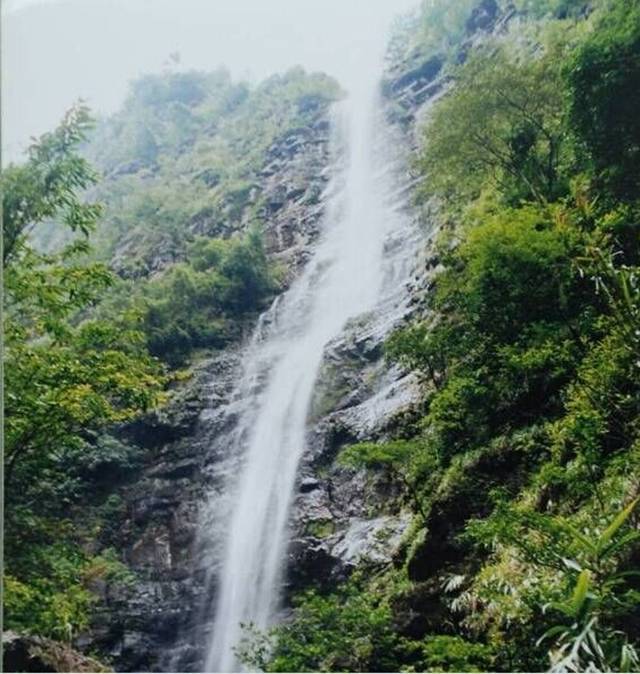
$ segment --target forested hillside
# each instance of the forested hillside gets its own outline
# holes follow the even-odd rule
[[[408,317],[379,348],[366,316],[328,348],[309,422],[309,456],[301,468],[299,493],[310,500],[296,511],[296,535],[286,567],[286,619],[267,633],[247,624],[237,653],[248,667],[264,671],[638,671],[640,660],[640,1],[636,0],[431,0],[397,22],[382,88],[388,118],[413,142],[410,209],[425,221],[418,266],[412,273]],[[202,598],[211,561],[197,546],[198,509],[238,465],[227,457],[238,412],[239,350],[272,300],[296,279],[318,237],[327,180],[329,107],[344,94],[332,78],[295,69],[254,86],[232,81],[227,72],[167,72],[135,81],[120,112],[96,121],[83,105],[73,107],[57,129],[36,141],[24,162],[3,170],[5,459],[4,629],[32,638],[29,654],[56,671],[109,669],[154,671],[201,662]],[[417,380],[417,396],[400,396],[391,421],[371,430],[356,413],[360,403],[376,422],[374,382],[393,372],[392,389]],[[375,558],[347,556],[353,521],[386,552]]]
[[[385,475],[403,487],[405,505],[415,513],[411,533],[390,569],[355,572],[349,582],[328,593],[311,591],[298,597],[293,622],[246,640],[245,659],[269,671],[546,671],[632,671],[638,668],[640,535],[638,531],[640,388],[639,186],[640,176],[640,4],[623,0],[597,2],[523,2],[501,7],[489,2],[428,2],[420,16],[406,21],[395,44],[396,55],[412,64],[424,62],[445,81],[444,92],[426,113],[413,172],[420,178],[418,201],[429,206],[439,224],[436,260],[440,268],[421,316],[386,342],[386,357],[422,374],[423,401],[387,441],[350,445],[337,458],[347,469]],[[490,37],[470,43],[467,32],[471,21],[498,25]]]
[[[167,73],[135,81],[122,111],[96,123],[83,105],[74,106],[56,130],[36,140],[25,163],[7,168],[2,175],[4,243],[5,334],[5,551],[4,626],[10,629],[71,643],[91,622],[103,603],[106,582],[125,588],[133,582],[116,541],[124,506],[117,487],[135,480],[139,468],[154,457],[151,451],[128,443],[120,433],[127,423],[156,408],[162,410],[189,375],[188,363],[240,339],[297,262],[291,257],[267,260],[263,231],[281,165],[303,143],[305,130],[324,121],[328,104],[339,96],[339,88],[330,78],[296,69],[254,87],[231,81],[228,73]],[[306,199],[312,196],[291,181],[290,188]]]

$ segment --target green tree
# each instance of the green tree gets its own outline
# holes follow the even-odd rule
[[[3,223],[3,258],[5,267],[12,259],[28,252],[27,236],[35,224],[49,218],[58,217],[73,231],[79,231],[86,235],[93,229],[102,209],[98,204],[83,202],[78,193],[96,182],[96,174],[86,161],[74,149],[85,137],[93,124],[86,106],[78,105],[68,112],[59,128],[54,132],[45,135],[29,149],[28,162],[19,166],[11,166],[2,173]]]
[[[68,638],[85,624],[93,599],[82,581],[89,559],[78,549],[64,513],[76,495],[69,488],[78,456],[96,451],[94,434],[114,423],[129,420],[157,402],[164,381],[157,363],[149,357],[135,317],[123,315],[108,323],[91,317],[91,308],[112,284],[112,276],[103,265],[87,262],[88,236],[95,227],[102,208],[82,200],[81,192],[95,182],[97,176],[76,150],[92,123],[85,107],[72,108],[56,131],[45,135],[31,148],[26,164],[9,167],[0,177],[3,199],[5,253],[4,259],[5,485],[5,567],[7,574],[7,622],[10,627],[43,631],[51,636]],[[29,233],[46,218],[80,235],[56,254],[45,255],[35,248]]]
[[[160,278],[147,284],[143,303],[144,327],[150,351],[175,366],[184,363],[192,351],[199,348],[220,348],[237,335],[242,320],[253,315],[260,308],[276,287],[269,261],[266,256],[259,231],[254,229],[244,236],[230,239],[211,239],[199,238],[190,245],[188,252],[188,262],[175,265]]]
[[[559,173],[564,129],[564,110],[561,80],[556,52],[536,57],[527,52],[513,54],[515,47],[511,44],[488,48],[473,56],[455,72],[455,86],[434,109],[424,132],[424,147],[417,166],[424,177],[424,190],[453,200],[475,198],[487,184],[497,186],[511,204],[525,198],[545,203],[563,191]]]
[[[159,387],[157,368],[145,353],[142,338],[133,323],[116,325],[81,319],[80,313],[96,301],[111,283],[111,275],[103,265],[86,263],[81,256],[88,251],[87,236],[95,228],[101,207],[83,202],[77,192],[95,181],[95,175],[88,165],[75,151],[91,123],[86,108],[78,107],[70,111],[56,131],[45,135],[31,150],[26,165],[8,168],[2,177],[3,207],[5,234],[5,323],[6,423],[5,448],[9,486],[17,463],[28,456],[38,455],[50,458],[68,446],[84,443],[87,430],[130,418],[154,401]],[[55,255],[42,255],[31,244],[28,237],[30,229],[45,218],[59,218],[74,231],[80,231],[82,236]]]
[[[637,199],[640,176],[640,77],[640,5],[634,0],[612,0],[601,3],[593,31],[578,48],[566,67],[569,92],[571,122],[580,146],[590,161],[601,183],[618,196],[627,199]]]

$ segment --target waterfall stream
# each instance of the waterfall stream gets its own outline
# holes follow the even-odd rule
[[[397,220],[388,157],[385,152],[385,127],[378,83],[382,68],[382,51],[374,41],[358,50],[357,76],[351,84],[348,97],[335,105],[332,116],[332,147],[334,172],[325,196],[325,212],[321,238],[303,272],[261,321],[244,358],[244,375],[239,387],[248,401],[241,414],[235,436],[241,447],[243,462],[231,488],[232,504],[221,566],[216,580],[217,592],[213,629],[205,663],[206,671],[236,671],[242,668],[233,651],[243,636],[242,624],[251,624],[265,630],[273,621],[278,606],[288,539],[288,524],[299,464],[305,449],[307,418],[325,346],[339,335],[349,321],[373,310],[381,297],[385,243]]]

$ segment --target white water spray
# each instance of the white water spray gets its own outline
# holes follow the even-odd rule
[[[306,424],[314,387],[326,345],[341,333],[348,321],[374,309],[381,294],[384,241],[396,219],[388,200],[390,189],[383,157],[376,150],[381,121],[378,81],[382,68],[382,40],[361,44],[353,70],[358,76],[350,87],[348,97],[334,107],[333,128],[335,174],[329,188],[322,238],[314,255],[299,278],[273,309],[266,336],[257,333],[245,359],[244,390],[252,392],[252,401],[240,419],[238,436],[246,445],[242,470],[238,479],[221,572],[212,639],[207,651],[206,670],[220,672],[242,669],[233,652],[243,636],[241,625],[251,623],[261,630],[269,627],[277,610],[288,538],[288,523],[300,460],[305,449]]]

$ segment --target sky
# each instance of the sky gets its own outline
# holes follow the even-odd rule
[[[343,83],[352,75],[352,56],[362,42],[389,24],[393,16],[417,5],[420,0],[2,0],[2,140],[3,162],[18,159],[31,138],[53,128],[73,102],[82,97],[97,114],[108,114],[118,109],[126,94],[128,83],[142,74],[161,71],[167,67],[169,54],[179,52],[180,68],[210,70],[225,64],[234,77],[256,81],[296,65],[333,74]]]

